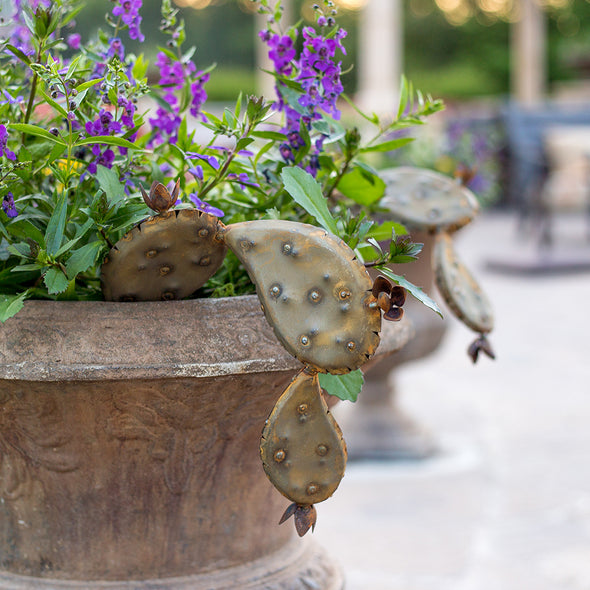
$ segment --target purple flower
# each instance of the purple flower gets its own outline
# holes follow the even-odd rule
[[[201,200],[196,193],[190,193],[189,198],[194,204],[196,209],[208,214],[213,215],[217,217],[224,217],[224,212],[217,208],[210,205],[206,202]]]
[[[316,154],[312,154],[309,159],[308,165],[304,169],[315,178],[320,167],[319,160],[319,156]]]
[[[172,143],[176,143],[178,130],[182,121],[181,117],[175,112],[168,111],[161,107],[157,108],[155,117],[148,120],[153,130],[153,135],[148,144],[151,148],[156,142],[160,144],[166,141]]]
[[[144,35],[141,33],[139,28],[142,18],[138,13],[142,6],[142,0],[116,0],[116,4],[112,11],[113,15],[121,18],[122,22],[129,27],[129,37],[132,39],[137,39],[142,43],[145,39]]]
[[[230,180],[236,180],[242,189],[243,189],[247,186],[255,187],[259,187],[259,184],[250,180],[247,173],[242,173],[238,174],[232,173],[226,177]]]
[[[86,123],[85,128],[88,135],[92,136],[111,135],[121,132],[122,126],[120,122],[115,120],[113,114],[105,109],[101,109],[98,118],[90,123],[90,121]]]
[[[196,166],[189,168],[188,171],[190,173],[198,180],[203,181],[204,177],[203,169],[201,165],[196,165]]]
[[[269,35],[264,32],[258,35],[267,43],[269,49],[268,57],[273,62],[275,70],[278,74],[289,76],[292,71],[292,66],[291,61],[296,57],[296,51],[294,47],[293,40],[287,35],[281,36],[277,34]]]
[[[200,110],[207,97],[203,86],[209,79],[209,74],[201,71],[197,72],[196,65],[191,61],[182,61],[174,60],[163,52],[158,52],[156,62],[160,73],[159,84],[166,89],[162,98],[170,105],[172,110],[168,111],[160,107],[156,112],[156,117],[149,120],[154,132],[153,139],[149,142],[150,147],[155,142],[162,142],[168,139],[174,143],[177,139],[177,133],[181,122],[179,101],[174,92],[184,88],[187,81],[190,85],[191,102],[189,106],[189,111],[194,117],[206,118],[200,114]]]
[[[15,161],[16,157],[15,153],[7,148],[8,134],[6,127],[2,124],[0,124],[0,156],[4,155],[10,160]]]
[[[103,153],[101,146],[96,143],[92,148],[92,153],[95,157],[95,159],[89,163],[87,170],[90,174],[95,174],[97,170],[97,165],[101,165],[105,167],[111,169],[114,162],[115,155],[112,149],[108,146]]]
[[[130,100],[122,96],[118,97],[118,106],[122,107],[121,118],[121,122],[128,128],[134,128],[134,116],[136,109],[135,104]]]
[[[190,113],[195,117],[200,117],[205,118],[200,113],[201,108],[207,99],[207,94],[204,88],[204,84],[209,81],[209,74],[204,74],[200,71],[196,76],[195,80],[191,85],[191,93],[192,97],[190,109]]]
[[[23,103],[24,99],[22,95],[18,95],[16,98],[11,95],[6,89],[2,89],[2,94],[4,95],[5,99],[6,100],[0,101],[0,105],[9,104],[18,104]]]
[[[279,146],[279,150],[281,155],[287,163],[288,162],[292,162],[296,161],[294,156],[293,151],[290,145],[286,143],[284,143]]]
[[[216,157],[199,154],[195,152],[187,152],[187,156],[191,159],[199,159],[207,162],[213,169],[218,170],[219,168],[219,162]]]
[[[162,174],[167,175],[172,171],[172,169],[171,165],[166,162],[163,162],[159,167],[159,168],[162,173]]]
[[[9,218],[13,218],[17,217],[18,213],[17,209],[16,209],[12,192],[8,192],[3,198],[2,204],[2,208],[5,213]]]
[[[107,52],[107,57],[110,58],[117,56],[121,62],[124,60],[125,53],[125,49],[123,44],[120,38],[116,37],[109,40],[109,48]]]
[[[130,195],[135,189],[135,183],[132,179],[132,173],[128,170],[123,172],[120,178],[120,182],[124,185],[124,191],[126,195]]]
[[[80,48],[81,39],[81,35],[77,33],[72,33],[74,34],[70,34],[67,38],[67,42],[68,46],[72,49],[77,50]]]

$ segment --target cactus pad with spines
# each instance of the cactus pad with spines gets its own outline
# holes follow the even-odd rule
[[[401,167],[380,172],[386,184],[386,192],[379,205],[389,210],[395,219],[416,230],[433,232],[439,230],[451,232],[456,230],[470,222],[479,210],[479,204],[472,192],[450,177],[431,170],[411,167]]]
[[[101,279],[105,299],[117,301],[143,301],[181,299],[189,296],[202,286],[218,270],[228,250],[218,234],[222,225],[216,217],[194,209],[180,209],[167,211],[148,218],[125,235],[111,250],[102,266]]]
[[[489,301],[477,281],[458,257],[453,246],[452,238],[447,233],[441,233],[436,235],[432,261],[435,280],[438,288],[443,297],[455,315],[469,327],[476,332],[484,334],[490,332],[493,328],[494,323],[493,310]]]
[[[229,225],[224,231],[224,240],[242,262],[256,286],[266,317],[281,342],[292,355],[317,371],[341,374],[357,369],[373,355],[378,345],[381,316],[376,299],[371,292],[372,282],[365,268],[356,258],[353,251],[341,240],[318,227],[284,220],[260,220]]]
[[[322,396],[317,372],[312,375],[301,371],[281,396],[265,424],[260,445],[261,456],[265,472],[275,487],[285,496],[299,505],[310,505],[325,500],[331,496],[338,486],[343,476],[346,463],[346,448],[340,429],[331,414]]]

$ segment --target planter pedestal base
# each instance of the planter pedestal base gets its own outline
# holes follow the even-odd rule
[[[342,590],[344,586],[344,578],[339,567],[320,545],[312,539],[295,539],[276,552],[247,564],[199,575],[147,580],[104,581],[82,581],[43,579],[0,572],[0,590],[260,590],[307,590],[311,588],[325,590]]]

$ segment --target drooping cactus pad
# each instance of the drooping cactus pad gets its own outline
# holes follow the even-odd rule
[[[102,286],[105,299],[117,301],[143,301],[179,299],[189,296],[203,285],[217,270],[222,263],[227,250],[225,245],[218,235],[221,225],[217,218],[194,209],[182,209],[168,211],[148,218],[125,235],[111,250],[102,266]]]
[[[364,266],[356,259],[353,251],[342,241],[320,228],[290,221],[259,220],[227,226],[224,235],[225,241],[243,263],[256,287],[267,319],[281,342],[292,355],[318,371],[338,374],[357,369],[373,355],[378,345],[381,316],[376,299],[371,292],[372,282]]]
[[[411,167],[400,167],[380,172],[387,186],[385,195],[379,203],[391,212],[394,218],[414,229],[422,231],[434,231],[442,229],[448,232],[454,231],[470,222],[480,209],[476,198],[471,191],[449,177],[431,170]]]
[[[268,419],[263,431],[260,449],[264,469],[271,482],[282,494],[299,505],[310,505],[327,499],[334,493],[343,476],[346,463],[346,449],[340,429],[328,409],[322,396],[317,372],[312,375],[302,371],[295,378],[279,399]]]
[[[494,326],[493,310],[488,299],[475,279],[458,257],[454,249],[451,237],[444,232],[436,235],[432,262],[436,283],[443,297],[456,316],[474,331],[484,334],[490,332]]]

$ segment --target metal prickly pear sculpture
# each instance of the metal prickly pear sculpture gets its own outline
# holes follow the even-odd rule
[[[481,351],[491,358],[496,358],[487,337],[494,327],[494,316],[491,304],[477,281],[457,255],[453,245],[452,234],[473,220],[479,209],[477,199],[464,185],[442,174],[429,170],[410,167],[401,167],[390,170],[383,174],[387,187],[386,195],[380,203],[388,209],[396,219],[415,229],[435,234],[435,242],[432,264],[436,285],[454,315],[479,335],[468,347],[468,353],[475,364]]]
[[[145,199],[148,205],[160,212],[132,230],[114,246],[103,266],[103,291],[107,299],[128,300],[166,299],[189,295],[202,285],[220,265],[228,246],[242,262],[255,286],[266,317],[285,349],[305,365],[280,397],[265,424],[261,439],[260,452],[265,472],[275,487],[292,502],[280,522],[294,516],[297,533],[303,536],[316,522],[315,504],[329,498],[337,488],[344,474],[347,454],[341,431],[328,409],[319,382],[319,373],[343,374],[357,369],[373,356],[379,343],[382,309],[387,320],[401,319],[405,292],[381,277],[373,283],[364,266],[344,242],[320,228],[296,222],[264,220],[244,222],[226,226],[213,216],[190,210],[170,211],[166,205],[175,201],[177,189],[170,196],[162,185],[154,184]],[[151,251],[165,267],[174,265],[177,255],[183,259],[183,269],[206,266],[208,272],[190,273],[185,283],[179,271],[177,282],[152,286],[144,271],[161,276],[161,266],[146,264]],[[145,230],[154,226],[159,230],[151,233]],[[207,265],[199,264],[205,257]]]
[[[178,181],[171,195],[161,183],[153,182],[149,195],[141,187],[145,203],[156,212],[131,230],[112,248],[103,264],[101,274],[102,288],[105,299],[117,301],[140,301],[181,299],[189,296],[202,286],[220,268],[227,251],[226,245],[219,238],[220,223],[218,218],[194,209],[171,209],[178,196],[179,184]]]

